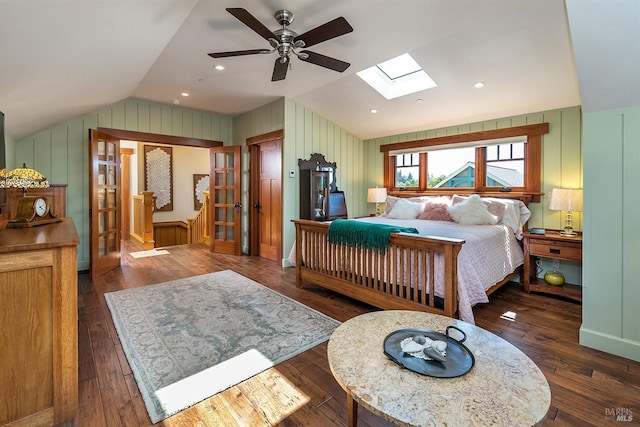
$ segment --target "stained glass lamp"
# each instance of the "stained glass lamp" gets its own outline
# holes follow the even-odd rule
[[[23,162],[23,166],[14,169],[7,173],[4,179],[4,183],[7,188],[21,188],[23,193],[24,198],[26,195],[27,189],[32,188],[49,188],[49,181],[44,176],[44,175],[34,169],[26,167],[27,166]]]

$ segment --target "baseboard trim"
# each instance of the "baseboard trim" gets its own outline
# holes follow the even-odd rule
[[[585,328],[584,327],[580,327],[579,344],[605,352],[640,362],[640,342],[630,340],[616,336]]]

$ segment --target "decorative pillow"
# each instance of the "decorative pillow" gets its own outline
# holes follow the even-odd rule
[[[498,218],[498,223],[502,223],[502,219],[506,209],[507,209],[507,204],[501,200],[497,199],[490,199],[481,197],[481,199],[488,209],[488,211],[494,215]],[[462,202],[468,199],[468,198],[464,196],[454,195],[452,198],[452,204],[454,205]]]
[[[470,196],[465,200],[454,204],[447,209],[449,213],[455,222],[465,225],[494,225],[498,223],[498,217],[489,212],[487,207],[483,202],[479,195],[475,194]]]
[[[387,196],[386,201],[385,200],[386,205],[384,214],[387,215],[389,214],[395,205],[397,201],[401,199],[401,198],[393,196]]]
[[[462,202],[466,200],[467,200],[467,196],[453,195],[451,199],[451,204],[454,205]]]
[[[507,207],[506,204],[496,201],[489,200],[483,199],[483,203],[487,206],[489,212],[497,217],[497,223],[502,223],[503,216]]]
[[[404,200],[420,204],[422,208],[427,201],[435,198],[430,196],[424,196],[405,198],[393,196],[387,196],[386,201],[385,215],[389,214],[395,205],[398,200]]]
[[[453,221],[452,217],[447,210],[450,204],[445,203],[427,202],[424,207],[418,218],[422,220],[447,221]]]
[[[417,203],[404,199],[399,198],[394,204],[393,208],[391,210],[387,215],[388,218],[397,219],[416,219],[420,213],[422,209],[422,204]]]
[[[531,216],[531,212],[523,202],[517,199],[497,198],[483,198],[484,201],[490,201],[503,204],[505,207],[500,223],[509,226],[513,231],[515,235],[518,239],[522,239],[523,228]]]

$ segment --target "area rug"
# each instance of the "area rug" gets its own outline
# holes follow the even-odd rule
[[[340,322],[284,296],[231,270],[104,294],[124,351],[142,395],[152,422],[156,423],[182,410],[327,340]]]

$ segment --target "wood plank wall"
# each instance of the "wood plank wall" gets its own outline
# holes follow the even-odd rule
[[[580,334],[580,343],[589,346],[636,360],[640,360],[640,313],[637,309],[640,305],[640,225],[637,177],[640,164],[640,107],[628,108],[584,113],[585,184],[585,208],[586,218],[583,251],[585,287],[583,291],[583,323]]]
[[[33,135],[16,141],[16,164],[25,163],[43,173],[52,184],[67,184],[67,215],[73,218],[82,242],[78,249],[78,270],[86,270],[89,266],[89,202],[88,130],[102,127],[161,134],[223,141],[226,145],[231,143],[233,135],[233,119],[227,116],[170,105],[166,105],[130,98],[99,110],[44,130]]]
[[[366,187],[362,181],[364,166],[362,155],[363,149],[363,140],[354,135],[301,104],[287,98],[282,98],[234,119],[234,144],[244,145],[247,138],[268,133],[276,130],[285,129],[283,150],[283,258],[287,257],[293,244],[295,232],[291,219],[298,218],[299,198],[298,158],[307,159],[314,153],[322,153],[328,161],[337,163],[337,184],[339,189],[345,192],[349,217],[362,215],[366,208]],[[243,171],[246,171],[246,148],[243,160]],[[247,246],[246,233],[243,237],[243,247]],[[295,177],[289,179],[289,171],[294,171]],[[243,188],[247,185],[245,181]]]

